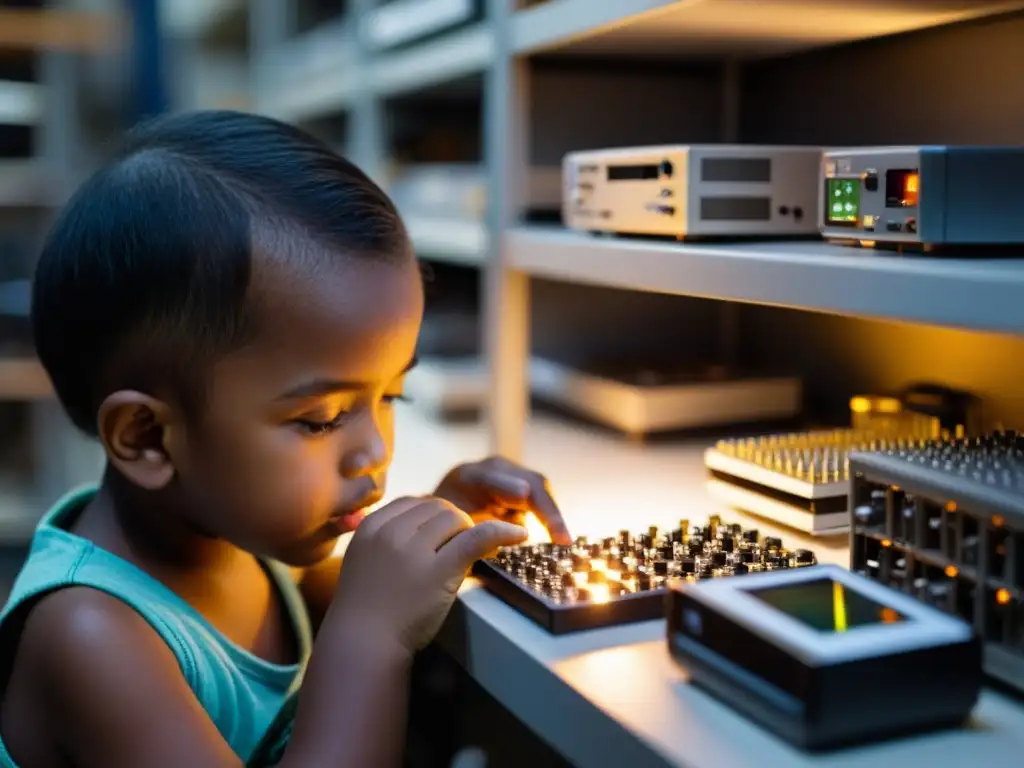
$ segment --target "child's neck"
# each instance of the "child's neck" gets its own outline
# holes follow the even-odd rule
[[[108,467],[97,493],[75,522],[74,532],[103,548],[151,573],[155,572],[170,577],[221,569],[237,563],[241,550],[226,541],[205,536],[187,524],[183,516],[172,507],[166,494],[149,492],[137,487]]]

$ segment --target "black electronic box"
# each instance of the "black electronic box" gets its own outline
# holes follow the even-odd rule
[[[836,566],[824,565],[694,583],[676,582],[669,589],[668,643],[671,653],[688,669],[692,681],[790,743],[809,750],[829,749],[907,733],[957,725],[967,719],[979,696],[983,678],[981,643],[969,624],[902,593]]]

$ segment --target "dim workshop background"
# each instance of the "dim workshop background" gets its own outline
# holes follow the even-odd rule
[[[1024,751],[1024,497],[1014,433],[1024,420],[1024,3],[986,0],[0,0],[0,581],[5,595],[41,512],[70,486],[97,479],[102,455],[66,421],[33,354],[28,321],[30,279],[41,236],[56,210],[119,132],[140,118],[167,110],[229,108],[271,115],[311,131],[366,170],[395,199],[423,264],[428,296],[418,367],[410,376],[389,493],[422,493],[453,463],[495,451],[537,467],[547,475],[574,533],[604,544],[504,561],[468,584],[435,652],[438,675],[424,695],[448,697],[436,724],[451,733],[449,748],[477,743],[491,766],[867,766],[1013,764]],[[619,562],[624,591],[654,589],[666,575],[731,575],[749,549],[742,571],[821,563],[849,567],[974,623],[986,645],[987,688],[974,711],[982,726],[814,756],[693,686],[666,647],[661,605],[596,630],[537,606],[609,597],[604,574]],[[532,603],[506,581],[533,580],[561,556],[595,576],[562,574]],[[849,455],[884,450],[918,452],[912,461]],[[949,478],[988,485],[974,496]]]

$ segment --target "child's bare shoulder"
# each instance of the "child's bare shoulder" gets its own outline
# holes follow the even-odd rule
[[[227,749],[186,683],[173,653],[147,621],[119,599],[89,587],[69,587],[44,596],[28,613],[15,654],[0,721],[4,741],[13,757],[52,749],[73,759],[102,756],[105,766],[137,765],[230,764],[225,762],[210,763],[210,758],[225,760],[220,748]]]

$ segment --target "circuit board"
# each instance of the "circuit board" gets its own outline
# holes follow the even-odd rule
[[[990,676],[1024,693],[1024,437],[1010,431],[966,439],[930,441],[924,445],[851,456],[851,570],[910,594],[970,622],[985,642],[985,670]]]
[[[676,529],[663,531],[653,525],[641,534],[622,529],[617,536],[593,541],[581,536],[570,546],[559,546],[549,543],[502,548],[493,559],[478,562],[473,571],[487,589],[554,635],[664,617],[666,587],[671,579],[698,580],[734,576],[755,572],[814,565],[818,562],[813,552],[803,549],[788,550],[777,537],[761,537],[758,531],[724,523],[715,515],[703,526],[694,526],[684,518]]]

